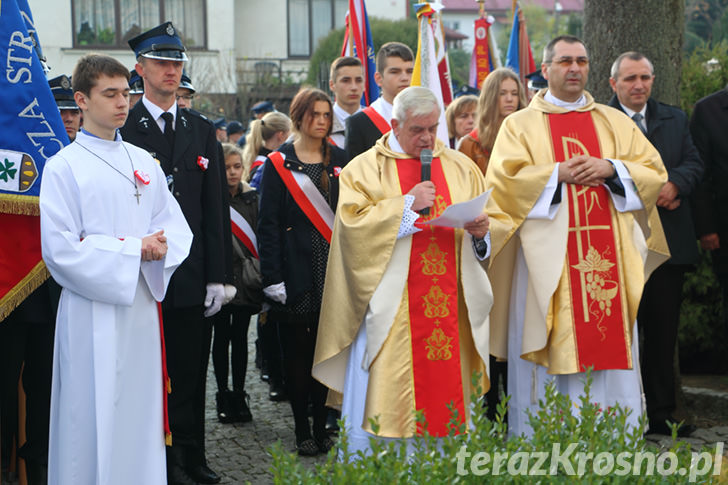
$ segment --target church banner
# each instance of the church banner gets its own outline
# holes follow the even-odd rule
[[[440,3],[434,2],[432,3],[419,3],[414,5],[418,21],[418,46],[410,86],[422,86],[430,89],[438,100],[441,110],[437,136],[440,140],[447,144],[449,140],[445,118],[445,109],[447,104],[452,98],[452,91],[449,71],[443,76],[441,59],[447,59],[443,42],[435,33],[441,29],[440,11],[445,7]]]
[[[6,317],[16,306],[49,276],[41,258],[39,208],[38,202],[42,173],[45,162],[68,142],[61,117],[50,90],[38,54],[40,50],[34,30],[32,16],[25,0],[3,0],[0,4],[0,56],[3,60],[4,72],[0,79],[0,90],[3,94],[3,102],[0,110],[0,168],[0,321]]]

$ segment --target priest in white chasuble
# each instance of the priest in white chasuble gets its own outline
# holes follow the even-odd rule
[[[628,422],[635,426],[643,410],[635,320],[643,287],[651,271],[670,255],[654,203],[668,177],[657,150],[646,139],[637,125],[621,112],[596,102],[584,89],[588,74],[589,59],[584,44],[576,37],[564,36],[552,40],[545,49],[542,73],[550,84],[533,99],[529,107],[506,118],[498,135],[486,177],[486,187],[493,189],[493,201],[511,216],[514,226],[506,239],[494,242],[490,276],[493,284],[495,301],[491,317],[494,354],[508,359],[509,425],[514,434],[533,432],[527,421],[526,409],[536,410],[547,380],[553,379],[559,391],[569,395],[575,403],[583,392],[584,370],[593,368],[592,398],[605,409],[616,402],[633,410]]]
[[[57,318],[53,367],[48,478],[51,484],[92,484],[167,483],[165,460],[165,408],[168,385],[163,365],[163,346],[157,302],[163,299],[171,274],[187,256],[193,237],[179,206],[170,193],[162,170],[147,152],[122,141],[116,130],[124,124],[128,110],[128,69],[111,57],[93,54],[80,58],[73,75],[74,96],[84,115],[84,125],[74,141],[49,160],[44,171],[40,196],[42,254],[54,279],[63,287]]]
[[[489,355],[489,313],[493,296],[485,270],[491,242],[510,227],[504,214],[482,213],[459,229],[421,224],[440,214],[449,205],[469,200],[484,192],[484,181],[478,167],[462,154],[446,147],[436,136],[440,107],[431,91],[422,87],[409,87],[395,97],[391,132],[378,140],[375,146],[350,162],[340,174],[340,193],[327,269],[318,337],[312,375],[337,393],[343,393],[342,416],[346,421],[350,450],[367,450],[373,430],[369,419],[378,419],[381,439],[411,437],[424,432],[416,425],[415,410],[423,410],[428,433],[437,436],[447,435],[452,414],[447,406],[451,403],[460,421],[467,420],[472,389],[471,380],[474,371],[480,372],[481,393],[489,388],[486,365]],[[432,150],[431,176],[423,181],[421,157],[424,149]],[[422,217],[416,212],[427,208],[430,214]]]

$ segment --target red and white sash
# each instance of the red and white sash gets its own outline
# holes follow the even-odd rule
[[[255,159],[251,165],[251,170],[263,165],[266,159],[266,156],[262,155],[258,155]]]
[[[257,247],[257,239],[253,229],[244,217],[231,206],[230,210],[231,226],[232,232],[245,246],[253,255],[255,258],[259,258]]]
[[[279,152],[272,152],[268,157],[297,204],[314,226],[326,240],[330,244],[334,220],[334,213],[329,205],[311,180],[307,175],[289,170],[284,167],[284,155]]]
[[[373,107],[370,106],[363,109],[362,111],[372,122],[383,135],[391,131],[391,125],[381,114],[376,111]]]

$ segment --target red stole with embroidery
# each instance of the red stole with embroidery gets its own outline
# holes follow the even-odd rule
[[[455,234],[454,229],[426,225],[418,226],[424,230],[413,235],[408,278],[408,296],[415,404],[416,410],[423,410],[428,433],[435,436],[444,436],[448,434],[452,412],[447,406],[452,403],[461,423],[465,412],[461,370],[458,325],[458,285]],[[431,178],[436,188],[436,198],[428,219],[439,216],[452,202],[440,159],[434,158],[431,167]],[[404,195],[415,185],[421,181],[421,165],[418,159],[397,159],[397,167],[401,190]],[[423,430],[419,425],[417,432],[421,434]]]
[[[605,186],[591,187],[567,183],[569,211],[569,230],[567,246],[568,273],[571,298],[572,318],[576,340],[576,355],[579,369],[593,366],[594,370],[613,369],[626,369],[630,367],[627,333],[631,324],[627,321],[626,306],[621,289],[620,256],[616,242],[610,208],[610,196]],[[566,114],[552,114],[548,116],[555,157],[556,161],[565,161],[577,155],[585,154],[601,158],[600,145],[590,112],[570,112]]]

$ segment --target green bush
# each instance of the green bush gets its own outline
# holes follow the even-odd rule
[[[382,443],[372,439],[371,454],[365,456],[360,452],[354,456],[349,452],[345,432],[341,432],[339,443],[328,455],[326,462],[311,469],[302,464],[295,455],[284,451],[279,442],[272,449],[274,482],[278,484],[388,484],[493,483],[567,483],[576,479],[583,483],[685,483],[691,470],[697,483],[708,483],[713,479],[707,457],[713,458],[715,451],[706,449],[700,454],[691,454],[690,445],[675,442],[669,450],[658,451],[655,463],[668,461],[686,472],[662,476],[655,467],[651,476],[646,473],[650,465],[633,457],[640,453],[657,454],[658,450],[649,446],[643,438],[644,419],[638,429],[625,431],[629,411],[617,406],[603,411],[590,398],[591,376],[587,373],[585,379],[585,393],[576,404],[568,396],[557,393],[553,384],[547,385],[545,399],[539,402],[539,410],[529,418],[535,434],[530,438],[508,436],[504,416],[506,403],[499,404],[496,421],[490,421],[481,413],[475,413],[469,432],[465,433],[465,425],[460,423],[456,415],[452,418],[450,435],[439,440],[428,435],[414,439],[409,452],[402,441]],[[615,459],[612,473],[602,473],[606,467],[599,455],[602,451]],[[624,456],[630,467],[620,465],[620,456]],[[564,458],[554,462],[552,451]],[[486,463],[483,457],[486,453],[493,461]],[[633,466],[637,466],[638,473],[633,474]],[[575,416],[572,412],[574,406],[578,408]],[[474,406],[481,406],[474,398]]]
[[[728,46],[727,42],[722,42],[710,48],[703,45],[695,49],[693,53],[683,61],[680,91],[682,109],[690,115],[694,105],[698,100],[725,87],[728,82]],[[718,63],[710,62],[713,58]]]

